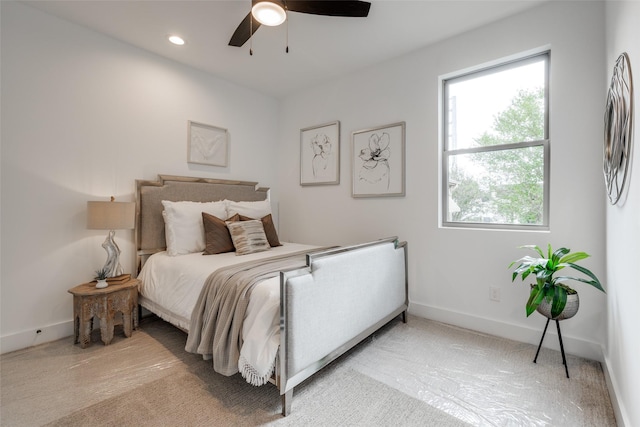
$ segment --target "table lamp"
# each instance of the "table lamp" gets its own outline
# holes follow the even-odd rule
[[[107,251],[107,259],[105,264],[103,270],[107,271],[107,277],[115,277],[123,274],[123,269],[119,262],[120,250],[114,240],[115,230],[122,229],[133,229],[135,220],[135,203],[131,202],[115,202],[115,198],[112,196],[110,201],[87,201],[87,229],[110,230],[102,246]]]

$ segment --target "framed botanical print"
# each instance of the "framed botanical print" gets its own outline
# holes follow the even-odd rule
[[[353,132],[352,137],[352,197],[405,196],[405,121],[394,124]]]

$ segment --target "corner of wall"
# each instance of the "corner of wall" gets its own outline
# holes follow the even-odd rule
[[[623,399],[618,399],[619,394],[619,387],[615,378],[611,371],[609,358],[605,354],[602,364],[606,382],[615,416],[617,425],[619,427],[623,427],[632,426],[628,418]]]

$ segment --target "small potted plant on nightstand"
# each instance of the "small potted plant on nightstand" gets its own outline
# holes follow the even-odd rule
[[[96,288],[106,288],[108,285],[107,281],[108,275],[108,271],[105,267],[101,269],[95,271],[96,275],[94,279],[97,280]]]
[[[526,311],[527,317],[536,310],[550,319],[561,320],[569,318],[576,314],[579,305],[578,292],[564,283],[570,280],[574,280],[588,284],[605,293],[599,279],[589,270],[574,263],[590,256],[584,252],[577,252],[571,253],[569,249],[563,247],[553,251],[549,243],[546,257],[542,250],[536,245],[526,245],[520,247],[534,250],[541,258],[526,256],[510,264],[509,269],[518,262],[519,264],[512,274],[512,282],[521,274],[522,280],[526,279],[531,273],[535,274],[536,283],[531,285],[531,290],[529,298],[526,304]],[[554,277],[554,273],[566,267],[572,268],[584,274],[587,278],[580,277],[562,276]]]

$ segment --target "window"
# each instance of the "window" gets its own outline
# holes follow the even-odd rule
[[[548,229],[549,193],[548,73],[550,54],[545,52],[492,66],[474,70],[442,79],[442,189],[442,223],[446,226],[491,228]]]

